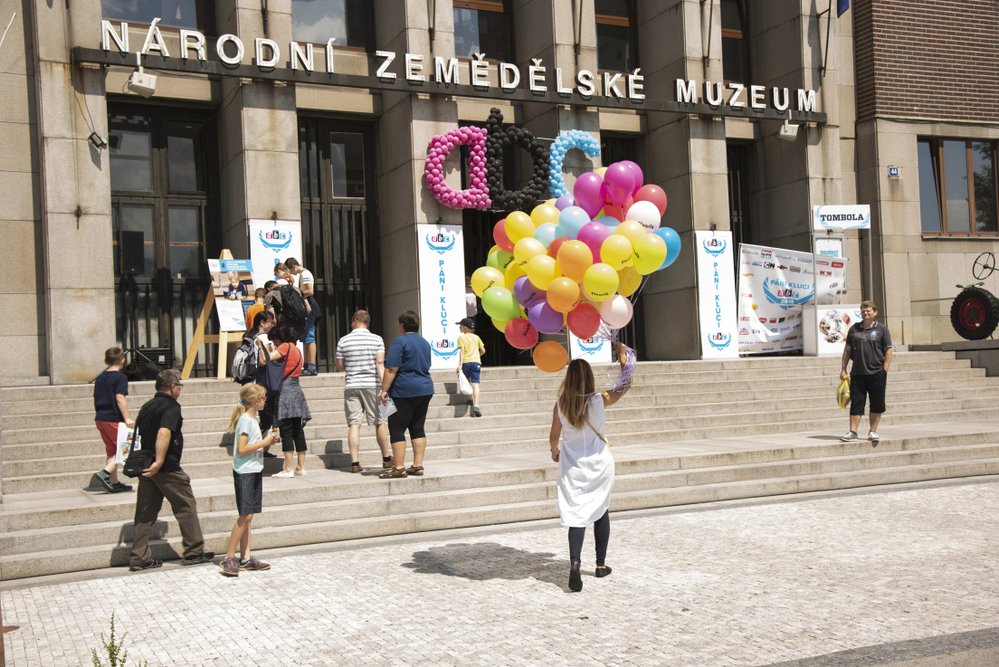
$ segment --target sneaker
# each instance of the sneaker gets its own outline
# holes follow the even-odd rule
[[[874,431],[870,431],[868,438],[872,443],[878,443],[880,439],[878,433]]]
[[[114,493],[131,491],[133,490],[133,486],[121,483],[122,482],[117,482],[112,485],[112,492]]]
[[[253,571],[264,571],[270,569],[270,564],[261,561],[251,555],[251,558],[247,560],[239,562],[238,567],[240,570]]]
[[[275,473],[271,476],[277,478],[290,478],[295,476],[294,472],[289,470],[282,470],[281,472]]]
[[[189,558],[183,558],[180,565],[189,566],[213,562],[215,556],[214,552],[206,551],[199,555]]]
[[[478,405],[473,405],[471,409],[471,413],[473,417],[482,417],[482,412]]]
[[[237,558],[232,557],[223,559],[220,564],[221,570],[221,575],[229,577],[239,577],[240,567]]]
[[[163,563],[162,560],[156,559],[152,559],[143,563],[136,564],[132,564],[128,567],[130,572],[135,572],[147,569],[153,569],[161,567]]]
[[[110,493],[114,493],[115,491],[114,487],[111,481],[111,477],[109,473],[105,470],[101,469],[96,474],[102,486]]]
[[[854,431],[848,431],[845,435],[840,438],[841,441],[846,442],[858,439],[858,434]]]
[[[293,476],[305,476],[306,474],[306,470],[302,469],[297,469],[293,471]]]

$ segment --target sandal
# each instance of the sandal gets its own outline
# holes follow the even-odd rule
[[[352,463],[351,466],[351,473],[359,473],[363,472],[364,468],[358,463]]]
[[[380,479],[405,478],[409,474],[405,468],[397,468],[393,467],[382,472],[379,476]]]
[[[417,476],[424,476],[424,466],[414,466],[409,467],[406,471],[408,475]]]

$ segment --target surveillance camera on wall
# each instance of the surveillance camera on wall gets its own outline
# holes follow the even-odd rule
[[[787,120],[785,120],[782,125],[777,136],[781,140],[792,142],[797,140],[800,124],[796,123],[792,123]]]
[[[156,76],[154,75],[145,73],[141,67],[132,73],[129,79],[127,86],[128,90],[145,98],[149,98],[154,94],[156,86]]]

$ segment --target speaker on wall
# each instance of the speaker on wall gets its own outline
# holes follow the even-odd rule
[[[144,234],[140,231],[121,231],[119,237],[120,259],[121,265],[120,269],[121,275],[140,275],[145,273],[144,240]]]

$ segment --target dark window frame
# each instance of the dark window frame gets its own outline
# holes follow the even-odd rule
[[[996,167],[999,162],[999,141],[961,137],[919,137],[916,144],[927,144],[929,148],[933,180],[935,188],[937,213],[940,223],[940,230],[920,230],[923,238],[973,238],[977,237],[993,239],[999,237],[999,197],[995,197],[995,193],[999,192],[999,178]],[[945,146],[946,142],[963,142],[965,146],[965,166],[968,184],[968,230],[949,231],[947,204],[947,170],[945,166]],[[994,201],[993,220],[998,224],[996,229],[978,230],[978,223],[975,190],[973,144],[987,144],[991,146],[992,176],[993,197]],[[920,208],[927,204],[920,200]],[[924,176],[919,174],[920,179]]]
[[[507,48],[510,53],[499,55],[486,53],[486,62],[513,62],[516,53],[514,36],[513,13],[510,0],[452,0],[452,17],[454,10],[463,9],[475,11],[482,11],[504,15],[506,20],[507,40]],[[471,59],[464,54],[455,56],[461,61],[467,62]]]
[[[597,50],[598,71],[616,71],[631,72],[640,67],[639,48],[639,42],[636,0],[626,0],[628,16],[597,13],[595,8],[594,20],[597,27]],[[631,65],[623,70],[611,70],[600,66],[600,48],[599,25],[604,25],[627,29],[630,34],[631,51],[633,55],[633,62],[627,64]]]
[[[736,41],[743,61],[742,65],[739,69],[745,71],[742,80],[731,79],[723,75],[726,82],[733,81],[740,83],[749,83],[752,76],[752,64],[749,46],[749,15],[745,0],[732,0],[739,15],[739,27],[725,27],[724,22],[721,28],[723,71],[725,67],[724,52],[726,41]]]

